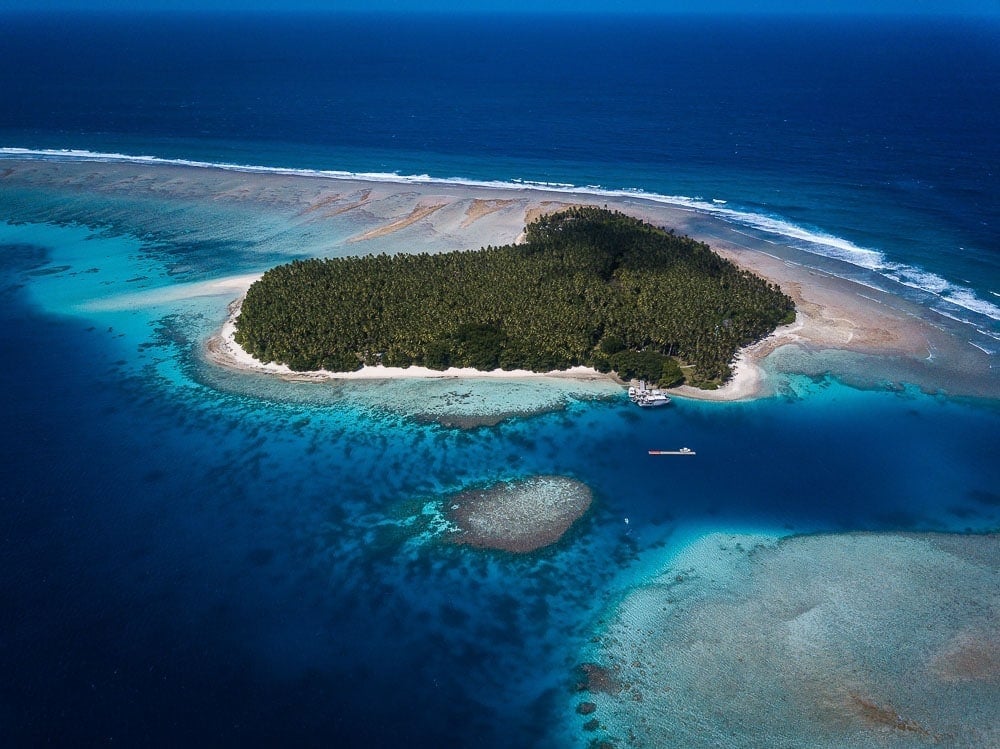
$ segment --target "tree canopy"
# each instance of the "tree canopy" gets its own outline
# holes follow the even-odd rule
[[[778,287],[718,256],[706,244],[668,232],[618,212],[583,206],[544,216],[527,225],[525,243],[471,251],[299,260],[268,270],[248,291],[236,324],[236,342],[261,361],[283,363],[295,370],[351,371],[367,365],[525,369],[542,373],[582,364],[667,385],[682,381],[680,364],[691,366],[691,380],[698,384],[718,383],[730,376],[729,366],[739,348],[768,335],[778,324],[794,319],[794,304]]]

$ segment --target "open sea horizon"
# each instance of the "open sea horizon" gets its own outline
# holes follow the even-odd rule
[[[201,344],[225,319],[227,298],[209,297],[129,311],[99,304],[143,285],[170,286],[256,272],[296,255],[307,240],[276,210],[239,211],[208,200],[183,204],[149,195],[31,187],[7,180],[6,163],[29,160],[186,166],[192,180],[209,165],[387,179],[582,189],[598,196],[636,195],[691,208],[846,266],[846,274],[909,299],[958,325],[969,344],[1000,358],[1000,140],[1000,55],[996,21],[553,17],[39,16],[5,16],[0,27],[0,299],[3,479],[0,494],[0,722],[9,745],[246,746],[585,747],[589,739],[573,712],[572,671],[617,600],[654,575],[688,542],[708,532],[992,531],[1000,527],[999,396],[971,399],[901,387],[854,388],[834,377],[785,375],[778,396],[742,403],[677,402],[652,414],[629,408],[626,400],[570,402],[564,409],[467,431],[423,423],[370,403],[316,397],[310,386],[221,376],[201,359]],[[562,543],[540,554],[519,558],[440,543],[405,530],[414,513],[463,488],[539,474],[572,476],[594,489],[594,508]],[[696,446],[698,458],[682,465],[646,460],[646,449],[675,443]]]

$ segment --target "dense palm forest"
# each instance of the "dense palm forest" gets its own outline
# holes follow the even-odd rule
[[[775,286],[719,257],[705,244],[667,232],[620,213],[587,207],[544,216],[527,226],[524,244],[460,252],[297,261],[271,269],[249,289],[236,324],[236,341],[259,360],[283,363],[296,370],[351,371],[367,365],[525,369],[544,372],[582,364],[667,385],[687,381],[705,386],[727,379],[736,350],[767,335],[779,324],[794,319],[793,302]]]

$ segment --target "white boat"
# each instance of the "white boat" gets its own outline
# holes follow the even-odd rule
[[[660,391],[648,391],[638,397],[636,401],[637,405],[644,408],[663,406],[669,404],[671,400],[669,396]]]
[[[649,455],[690,455],[692,456],[696,454],[693,450],[687,447],[683,447],[678,450],[648,450]]]
[[[647,387],[646,381],[640,381],[638,386],[631,386],[628,390],[629,398],[639,406],[645,408],[661,406],[668,404],[672,400],[664,392],[658,389]]]

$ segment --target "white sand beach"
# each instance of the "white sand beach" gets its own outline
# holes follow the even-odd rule
[[[718,390],[703,390],[684,385],[670,392],[682,398],[721,401],[745,400],[772,393],[764,362],[778,349],[791,345],[810,351],[841,351],[924,360],[942,346],[958,350],[958,343],[919,316],[916,306],[896,297],[777,256],[752,245],[741,232],[723,232],[727,225],[715,221],[708,232],[691,225],[693,211],[646,201],[618,199],[600,203],[657,224],[692,234],[738,265],[780,285],[796,302],[797,320],[741,352],[733,366],[734,376]],[[379,224],[349,238],[352,252],[406,251],[412,247],[412,230],[439,239],[439,251],[475,247],[478,242],[495,244],[520,239],[524,223],[543,213],[593,201],[592,196],[551,194],[540,191],[448,186],[447,192],[441,193],[442,185],[392,185],[376,183],[363,190],[368,203],[377,198],[387,210],[378,212]],[[610,377],[585,366],[542,374],[524,371],[449,369],[365,367],[355,372],[294,372],[281,364],[263,364],[246,353],[233,341],[234,322],[239,310],[238,303],[230,307],[230,314],[222,330],[207,343],[207,357],[216,364],[301,380],[359,380],[413,378],[492,378],[509,379],[551,377],[591,380]],[[315,213],[317,203],[336,216],[337,195],[359,195],[360,185],[348,184],[334,194],[311,199],[304,210]],[[244,290],[255,277],[245,276],[217,282],[215,287]],[[968,357],[975,357],[975,351],[962,351]],[[434,210],[424,210],[429,200]],[[383,243],[395,236],[395,244]],[[513,192],[516,197],[501,197]]]
[[[527,370],[506,370],[498,369],[487,371],[470,368],[451,368],[440,370],[417,366],[406,367],[366,366],[351,372],[335,372],[324,370],[301,372],[293,370],[282,364],[261,362],[243,349],[234,339],[236,324],[242,300],[242,296],[230,306],[227,319],[220,331],[206,342],[206,356],[213,363],[238,369],[279,375],[286,379],[301,381],[332,380],[355,381],[364,380],[411,379],[468,379],[472,378],[507,379],[561,378],[568,380],[592,381],[596,380],[611,381],[615,378],[590,368],[581,366],[543,373],[532,372]]]
[[[511,243],[521,238],[525,223],[543,213],[583,204],[605,206],[703,241],[733,262],[774,282],[796,301],[797,320],[739,354],[731,380],[715,392],[685,387],[674,390],[676,396],[713,400],[742,400],[770,394],[775,386],[770,365],[791,351],[818,373],[832,371],[839,376],[844,353],[898,360],[897,377],[931,391],[942,389],[955,394],[980,394],[990,374],[990,357],[948,331],[948,321],[905,299],[844,278],[858,269],[789,246],[781,236],[754,238],[737,224],[696,208],[632,194],[597,195],[569,189],[514,185],[484,185],[427,181],[244,172],[214,168],[103,162],[98,172],[85,163],[36,161],[10,162],[21,183],[50,184],[131,194],[139,183],[145,192],[189,200],[206,200],[244,210],[259,205],[309,228],[314,244],[298,248],[298,254],[321,257],[404,252],[440,252]],[[222,331],[206,343],[207,359],[220,365],[269,373],[298,380],[349,380],[415,378],[477,378],[520,379],[543,377],[590,381],[607,376],[582,368],[542,375],[526,372],[369,368],[350,373],[295,373],[278,365],[262,364],[246,355],[232,340],[234,307]],[[189,296],[229,294],[240,298],[257,275],[245,274],[104,301],[126,307],[162,303]],[[857,380],[866,385],[862,366],[858,366]]]

